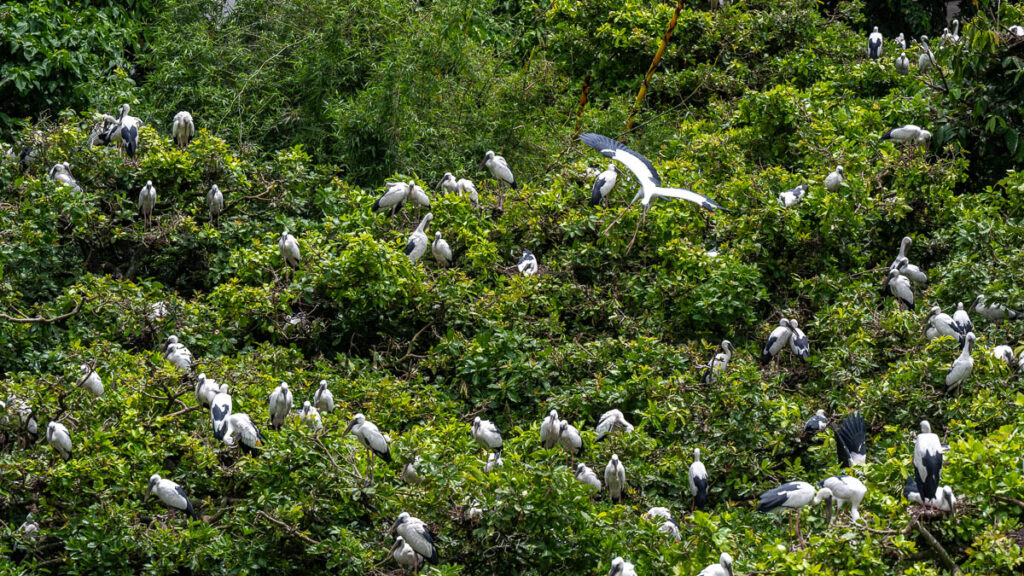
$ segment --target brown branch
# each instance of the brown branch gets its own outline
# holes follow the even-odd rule
[[[579,106],[577,112],[577,118],[573,133],[575,135],[579,134],[584,112],[588,101],[591,79],[591,74],[589,71],[585,77],[583,83]]]
[[[160,419],[167,419],[186,414],[195,411],[199,410],[203,407],[200,405],[196,405],[194,406],[188,407],[178,411],[161,416]]]
[[[271,516],[262,510],[258,510],[257,515],[267,520],[271,523],[283,529],[290,534],[299,538],[311,545],[318,546],[322,543],[309,537],[304,534],[298,529],[286,523]]]
[[[658,49],[653,58],[650,66],[645,76],[629,116],[625,129],[626,132],[629,132],[635,120],[635,117],[646,94],[650,81],[660,62],[666,49],[668,43],[671,39],[674,29],[677,25],[678,17],[683,7],[683,0],[677,0],[677,4],[675,8],[674,14],[662,39]]]
[[[13,317],[6,314],[0,313],[0,319],[15,323],[51,323],[60,321],[75,315],[80,311],[83,304],[86,300],[80,300],[70,312],[52,318],[38,317]]]
[[[1024,508],[1024,501],[1014,498],[1005,496],[998,494],[993,494],[992,497],[998,500],[1005,502],[1014,504],[1019,507]]]
[[[952,559],[948,553],[944,548],[925,527],[918,519],[914,519],[914,524],[918,531],[926,541],[938,555],[945,567],[954,574],[963,574],[959,567]]]

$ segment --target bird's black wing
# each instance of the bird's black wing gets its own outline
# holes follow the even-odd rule
[[[836,438],[837,449],[839,456],[839,463],[845,467],[851,467],[850,454],[862,454],[866,455],[866,428],[864,420],[857,411],[843,419],[838,428]]]
[[[175,489],[178,495],[183,498],[185,502],[185,506],[184,511],[189,514],[189,516],[196,520],[199,519],[195,512],[192,504],[190,500],[186,494],[184,490],[180,485],[176,485]]]
[[[415,247],[415,241],[411,240],[410,240],[404,250],[404,254],[407,256],[411,254],[414,251]]]
[[[434,541],[434,538],[426,524],[422,524],[414,529],[418,532],[418,534],[430,545],[430,555],[424,554],[420,552],[429,563],[437,565],[439,561],[437,547]]]
[[[788,499],[788,493],[796,489],[796,484],[791,482],[766,492],[760,495],[759,502],[757,508],[757,512],[769,512],[783,505]]]
[[[598,177],[595,181],[593,186],[591,199],[590,202],[590,206],[594,207],[598,206],[603,198],[602,192],[601,191],[607,181],[603,177]]]
[[[660,177],[653,165],[647,158],[621,143],[606,136],[593,133],[585,133],[580,136],[581,141],[606,157],[618,160],[635,173],[634,167],[620,157],[616,159],[616,150],[634,157],[642,163],[650,173],[650,178],[656,186],[661,186]],[[638,178],[643,175],[637,174]]]
[[[907,476],[903,493],[905,497],[910,501],[912,493],[917,493],[920,497],[920,492],[917,481],[916,482],[915,473]]]
[[[694,496],[695,507],[699,508],[703,508],[707,500],[708,480],[706,476],[704,477],[695,476],[693,479],[694,486],[696,487],[696,493]]]
[[[940,482],[941,470],[943,463],[943,457],[941,452],[927,453],[922,457],[922,464],[928,472],[927,479],[922,478],[918,469],[915,466],[915,479],[921,495],[925,499],[934,499]]]

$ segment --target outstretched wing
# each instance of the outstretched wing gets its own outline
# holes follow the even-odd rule
[[[685,189],[677,188],[664,188],[658,187],[655,193],[656,196],[676,198],[686,200],[694,203],[709,211],[720,210],[725,210],[724,208],[706,196]]]
[[[627,146],[603,135],[592,133],[585,133],[580,136],[580,140],[603,155],[621,163],[635,175],[642,185],[645,181],[657,186],[661,185],[660,177],[652,164],[647,158],[631,149]]]

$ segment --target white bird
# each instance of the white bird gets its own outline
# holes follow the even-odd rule
[[[346,435],[351,431],[357,439],[368,451],[370,455],[370,466],[369,479],[373,481],[373,467],[375,458],[379,457],[386,462],[390,463],[392,459],[388,439],[380,431],[376,425],[366,419],[363,414],[357,413],[348,424],[342,435]]]
[[[462,190],[459,185],[459,182],[452,173],[446,172],[438,184],[439,187],[450,193],[456,193],[462,194]]]
[[[140,190],[138,201],[137,203],[138,209],[144,220],[144,224],[148,229],[152,224],[152,215],[157,199],[156,191],[151,181],[147,181],[146,185]]]
[[[835,436],[838,460],[841,467],[848,468],[866,463],[866,423],[859,412],[854,412],[841,421]]]
[[[760,495],[757,511],[765,513],[781,510],[795,510],[795,532],[799,541],[803,543],[802,535],[800,531],[799,524],[801,509],[808,504],[815,505],[823,501],[831,508],[832,493],[828,488],[822,488],[816,492],[811,484],[801,481],[789,482],[771,490],[767,491]]]
[[[606,200],[611,191],[615,187],[617,180],[617,170],[616,165],[612,162],[607,169],[599,174],[594,181],[590,203],[590,207],[596,207]]]
[[[924,501],[923,504],[930,506],[948,513],[955,514],[956,499],[950,486],[939,486],[936,491],[936,498]]]
[[[293,406],[293,396],[287,384],[283,382],[269,394],[268,404],[271,428],[278,431],[283,425],[287,417]]]
[[[625,562],[622,557],[615,557],[612,562],[610,571],[608,572],[608,576],[638,576],[632,563]]]
[[[910,70],[910,63],[909,59],[904,52],[896,59],[895,68],[897,72],[901,75],[908,75]]]
[[[436,565],[439,561],[437,548],[434,541],[434,537],[427,524],[403,511],[397,518],[389,533],[395,534],[404,539],[408,545],[428,562]]]
[[[577,463],[574,473],[577,479],[581,482],[591,487],[594,492],[599,492],[602,488],[602,484],[600,479],[594,471],[583,463]]]
[[[666,507],[651,507],[644,516],[650,520],[658,519],[663,520],[671,520],[672,518],[670,510]]]
[[[855,524],[860,518],[859,507],[865,496],[867,491],[866,486],[856,477],[845,475],[832,476],[822,481],[821,486],[829,489],[833,496],[836,503],[837,513],[840,512],[844,504],[850,505],[850,518]]]
[[[626,471],[619,459],[617,454],[613,454],[605,469],[604,476],[605,483],[608,487],[611,502],[621,503],[626,483]]]
[[[481,168],[486,167],[489,171],[492,177],[502,183],[510,185],[512,189],[518,189],[518,185],[505,159],[501,156],[496,154],[492,151],[488,151],[485,155],[484,159],[480,166]],[[499,209],[501,202],[499,199]]]
[[[406,542],[403,537],[398,536],[390,552],[391,555],[394,559],[403,569],[417,573],[423,563],[423,558]]]
[[[195,128],[192,116],[188,111],[180,111],[174,117],[172,123],[172,135],[175,142],[180,148],[186,147],[195,134]]]
[[[432,213],[427,213],[409,238],[408,242],[404,250],[405,254],[410,260],[414,264],[425,254],[430,244],[429,240],[424,232],[433,218]]]
[[[13,395],[8,397],[6,404],[7,409],[14,411],[18,415],[20,424],[31,444],[38,442],[38,426],[35,414],[29,405],[23,400]]]
[[[827,175],[824,181],[824,184],[828,192],[833,193],[837,193],[840,189],[844,181],[844,172],[842,166],[837,166],[835,170]]]
[[[961,353],[954,361],[945,379],[945,392],[948,393],[959,388],[969,377],[973,371],[974,361],[971,355],[972,348],[976,338],[973,332],[969,332],[966,336]]]
[[[70,433],[64,425],[56,422],[50,422],[47,427],[46,434],[47,441],[58,453],[65,462],[70,460],[72,453],[72,442]]]
[[[524,249],[522,255],[517,264],[517,268],[521,275],[528,277],[534,275],[538,270],[538,261],[535,255],[531,251]]]
[[[678,525],[674,520],[669,519],[662,522],[658,529],[658,533],[664,533],[670,535],[675,540],[681,540],[682,535]]]
[[[561,431],[561,424],[556,410],[552,409],[542,422],[540,429],[541,444],[543,448],[550,449],[558,444]]]
[[[332,392],[328,388],[328,384],[326,380],[321,380],[318,388],[314,395],[313,403],[317,410],[321,412],[330,413],[334,412],[334,400]]]
[[[813,416],[806,422],[804,430],[805,435],[812,436],[826,429],[829,421],[825,414],[825,410],[819,408],[814,416]]]
[[[994,322],[1002,322],[1007,319],[1012,320],[1024,319],[1024,315],[1017,311],[1009,308],[1002,304],[987,304],[985,295],[978,295],[972,305],[971,309],[987,319]]]
[[[1024,37],[1024,26],[1018,25],[1015,25],[1008,27],[1008,32],[1012,35],[1018,37]]]
[[[294,269],[298,269],[301,259],[301,255],[299,246],[296,238],[285,229],[282,232],[279,238],[279,249],[282,260],[289,266]]]
[[[431,251],[440,267],[446,267],[450,266],[453,259],[452,251],[448,243],[442,239],[440,230],[435,233],[435,239],[431,246]]]
[[[503,447],[503,441],[500,433],[495,425],[490,421],[481,419],[477,416],[473,422],[471,429],[471,435],[476,443],[486,450],[492,450],[496,452],[500,455]]]
[[[933,306],[926,321],[926,327],[925,334],[930,339],[934,339],[943,336],[949,336],[959,341],[963,341],[963,337],[956,328],[954,321],[949,315],[942,312],[939,306]]]
[[[172,509],[186,512],[192,519],[200,520],[195,512],[192,503],[181,486],[177,483],[168,479],[161,478],[159,474],[153,474],[150,479],[146,493],[147,497],[154,494],[163,504]]]
[[[912,124],[910,124],[894,128],[889,130],[882,135],[881,140],[893,140],[902,144],[911,143],[924,147],[928,145],[932,137],[930,132]]]
[[[801,184],[796,187],[780,193],[778,197],[784,208],[788,208],[800,202],[806,194],[808,190],[808,186],[805,184]]]
[[[1013,348],[1007,345],[999,345],[994,347],[990,351],[991,355],[998,360],[1003,362],[1012,369],[1017,365],[1017,360],[1013,352]]]
[[[419,206],[430,207],[430,201],[428,196],[423,188],[415,184],[410,182],[411,186],[408,196],[408,200]]]
[[[721,344],[722,351],[716,354],[714,358],[710,361],[703,371],[701,379],[702,384],[713,384],[717,382],[718,374],[725,371],[731,359],[732,353],[736,350],[729,340],[723,340]]]
[[[178,342],[178,338],[172,334],[166,340],[164,346],[164,356],[173,366],[187,373],[191,368],[193,357],[191,351],[186,347]]]
[[[212,222],[219,221],[219,217],[223,210],[224,206],[224,200],[223,195],[219,188],[216,184],[213,184],[207,194],[207,198],[210,220]]]
[[[119,115],[114,123],[110,128],[104,140],[108,142],[116,142],[123,144],[125,151],[129,157],[134,157],[137,151],[139,130],[142,126],[142,122],[139,118],[129,115],[130,107],[127,103],[120,107]]]
[[[417,455],[412,460],[406,463],[403,467],[400,473],[400,477],[406,484],[417,485],[421,484],[423,480],[417,467],[421,460]]]
[[[561,420],[561,425],[559,439],[559,445],[571,456],[571,463],[575,463],[575,458],[583,452],[583,442],[579,431],[566,420]]]
[[[81,376],[79,383],[82,387],[98,397],[103,395],[104,391],[104,386],[98,374],[86,364],[82,364],[80,367]]]
[[[489,474],[498,468],[503,467],[503,460],[500,453],[493,452],[488,454],[487,462],[485,463],[483,471],[487,474]]]
[[[960,39],[959,30],[959,23],[958,19],[954,19],[952,23],[953,27],[951,31],[948,28],[944,29],[944,33],[942,38],[943,44],[950,44],[954,45],[958,44]]]
[[[914,293],[909,279],[901,275],[897,268],[890,268],[888,275],[883,284],[882,291],[883,295],[892,295],[903,309],[914,310]]]
[[[599,441],[609,433],[618,431],[628,433],[633,432],[634,426],[626,420],[622,412],[617,409],[611,409],[602,414],[595,429],[596,435],[596,440]]]
[[[733,572],[732,565],[733,561],[730,555],[722,552],[719,563],[710,565],[704,568],[697,576],[733,576]]]
[[[211,421],[215,438],[219,440],[223,440],[223,436],[226,431],[221,424],[231,415],[233,405],[232,398],[229,393],[229,388],[227,384],[222,384],[217,393],[211,401],[210,407]]]
[[[898,268],[900,275],[907,278],[911,283],[919,285],[927,285],[927,275],[917,266],[909,263],[908,259],[904,257],[900,261]]]
[[[300,416],[300,421],[306,423],[312,431],[318,431],[323,428],[322,419],[316,407],[314,407],[310,401],[305,401]]]
[[[906,236],[901,241],[899,250],[897,255],[891,263],[890,268],[894,267],[898,268],[902,259],[907,258],[907,253],[912,244],[912,237]]]
[[[872,59],[879,59],[883,54],[883,36],[879,31],[877,26],[875,26],[868,39],[868,56]]]
[[[780,352],[788,345],[793,334],[790,320],[784,318],[779,320],[779,325],[771,332],[762,350],[761,357],[762,364],[767,364]]]
[[[707,501],[708,479],[707,471],[704,465],[700,460],[700,448],[694,448],[694,461],[690,465],[688,474],[689,486],[692,498],[692,509],[701,509],[705,506]]]
[[[81,193],[82,189],[76,180],[72,175],[70,169],[70,164],[67,162],[55,164],[50,170],[48,175],[50,179],[61,183]]]
[[[232,413],[219,422],[219,432],[215,429],[215,437],[219,434],[223,443],[230,447],[239,446],[243,452],[253,456],[259,456],[259,450],[263,445],[264,439],[259,429],[248,415],[244,413]]]
[[[928,44],[928,36],[922,35],[920,39],[920,42],[922,46],[922,51],[919,57],[918,64],[920,73],[924,74],[928,72],[935,64],[934,56]]]
[[[160,301],[149,304],[147,307],[147,311],[146,318],[151,321],[158,321],[166,318],[169,312],[169,304],[165,301]]]
[[[915,479],[922,498],[927,501],[935,498],[940,479],[943,462],[943,449],[938,436],[931,432],[929,421],[921,421],[920,426],[921,432],[916,438],[913,456],[913,463],[915,471]]]
[[[38,538],[39,534],[39,526],[35,519],[35,515],[30,512],[26,516],[25,521],[19,526],[18,531],[23,539],[28,540],[34,540]]]
[[[408,199],[410,193],[415,186],[415,182],[409,181],[408,183],[402,182],[386,183],[386,190],[374,203],[371,210],[375,213],[382,209],[389,210],[391,219],[402,208]]]
[[[218,394],[221,386],[216,381],[207,378],[205,374],[199,374],[195,388],[195,395],[198,405],[205,408],[211,407],[214,399]]]
[[[964,308],[962,302],[958,302],[957,309],[953,314],[952,317],[954,327],[960,335],[961,343],[969,332],[973,332],[973,324],[968,313]]]
[[[902,32],[895,38],[895,43],[899,46],[901,50],[906,50],[906,43],[905,38]]]
[[[809,348],[809,341],[805,334],[799,327],[797,320],[791,318],[789,322],[791,331],[789,341],[791,352],[803,361],[807,361],[810,355]]]

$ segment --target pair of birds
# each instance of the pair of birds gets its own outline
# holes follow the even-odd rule
[[[426,230],[433,218],[433,213],[427,213],[411,235],[405,248],[404,252],[414,265],[426,253],[428,246],[440,267],[449,267],[453,260],[453,253],[448,243],[443,239],[440,231],[435,232],[434,242],[430,242],[426,234]]]
[[[142,125],[142,119],[129,115],[130,107],[126,102],[120,107],[118,116],[102,115],[99,122],[94,126],[89,142],[90,146],[99,145],[104,146],[115,143],[123,147],[129,157],[134,158],[137,151],[139,131]]]
[[[260,430],[247,413],[233,413],[233,401],[227,384],[221,384],[217,392],[213,397],[210,404],[210,415],[215,438],[229,447],[239,447],[243,452],[252,456],[258,456],[264,442],[264,438]]]
[[[193,356],[191,352],[185,345],[180,343],[176,335],[170,335],[165,341],[163,345],[163,356],[176,368],[186,373],[190,371],[193,363]]]
[[[71,173],[69,162],[64,162],[55,164],[48,173],[49,178],[73,189],[79,192],[83,190]]]
[[[726,553],[721,553],[719,562],[706,567],[696,576],[733,576],[733,560],[730,555]],[[638,576],[633,564],[625,561],[621,556],[613,559],[607,576]]]
[[[788,345],[792,353],[806,362],[810,355],[808,339],[796,320],[783,318],[779,321],[779,326],[772,331],[762,350],[761,359],[762,364],[767,364]]]
[[[854,476],[844,475],[831,476],[820,482],[817,489],[809,483],[801,481],[789,482],[761,494],[756,510],[765,513],[794,511],[793,531],[800,543],[805,544],[799,526],[801,511],[806,505],[817,505],[823,502],[827,505],[828,522],[831,522],[833,503],[841,510],[844,505],[849,505],[851,521],[855,522],[860,519],[859,507],[867,491],[866,486]]]

